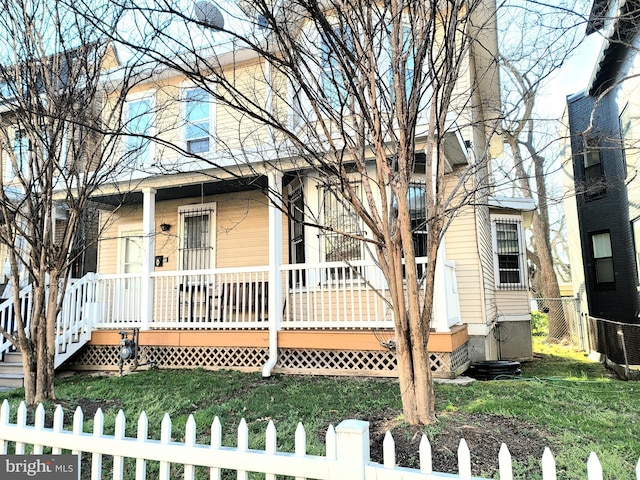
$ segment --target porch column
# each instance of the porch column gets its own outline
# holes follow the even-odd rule
[[[447,304],[447,295],[451,293],[446,291],[445,268],[446,253],[445,242],[443,238],[438,249],[434,282],[434,300],[433,307],[434,321],[432,326],[436,332],[449,332]]]
[[[283,252],[282,247],[283,234],[282,229],[282,173],[274,169],[267,171],[269,194],[268,216],[269,234],[269,281],[268,290],[269,346],[269,359],[263,368],[263,377],[271,376],[271,372],[277,361],[277,350],[278,344],[277,337],[282,319],[283,300],[282,295],[283,291],[281,269]]]
[[[143,257],[142,261],[141,298],[141,306],[140,310],[141,320],[141,330],[148,330],[152,319],[153,291],[153,284],[151,274],[154,268],[155,240],[155,200],[156,190],[152,188],[146,188],[142,189],[143,197],[142,245]]]

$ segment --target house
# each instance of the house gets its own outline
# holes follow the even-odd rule
[[[633,346],[637,328],[620,324],[639,324],[640,300],[639,288],[640,282],[640,181],[637,177],[640,159],[634,139],[639,138],[640,128],[638,124],[640,83],[635,77],[640,71],[640,58],[636,53],[639,44],[637,2],[607,2],[595,0],[586,34],[603,36],[605,40],[586,91],[569,96],[567,100],[567,114],[570,137],[571,159],[566,170],[567,187],[576,193],[565,201],[568,231],[580,233],[569,237],[574,291],[578,294],[582,311],[601,320],[592,325],[592,347],[619,364],[640,363],[640,351]]]
[[[91,338],[81,351],[64,364],[71,369],[118,369],[122,335],[136,335],[138,362],[166,368],[232,368],[255,371],[324,374],[397,375],[392,314],[388,303],[389,289],[366,243],[334,231],[367,231],[354,218],[321,173],[296,158],[265,126],[216,102],[213,96],[175,69],[157,68],[128,92],[122,115],[130,136],[123,140],[122,149],[136,164],[93,196],[101,211],[96,272],[76,282],[70,290],[69,310],[61,317],[86,319],[82,328],[91,328]],[[532,205],[526,200],[490,196],[486,191],[478,199],[458,212],[443,239],[436,268],[434,317],[428,346],[434,375],[451,376],[463,372],[472,360],[532,358],[524,231]],[[463,173],[487,152],[498,155],[500,148],[484,121],[482,105],[494,104],[500,93],[494,56],[498,46],[494,30],[488,30],[483,46],[469,51],[459,80],[461,86],[477,85],[472,99],[456,103],[456,115],[469,119],[462,128],[451,122],[445,147],[448,188],[454,188]],[[266,104],[278,86],[263,79],[263,59],[247,51],[218,56],[219,66]],[[416,136],[415,172],[410,194],[416,246],[423,245],[427,213],[421,200],[428,185],[424,161],[427,137]],[[487,166],[475,169],[478,184],[486,177]],[[327,231],[312,226],[317,222],[334,228]]]

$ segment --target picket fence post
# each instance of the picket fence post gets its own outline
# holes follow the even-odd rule
[[[6,399],[2,402],[2,406],[0,408],[0,427],[5,427],[9,425],[9,417],[10,409],[8,401]],[[8,446],[9,442],[4,439],[0,441],[0,454],[6,454],[8,450]]]
[[[59,403],[55,408],[53,423],[53,431],[57,433],[62,433],[63,428],[64,413],[62,407]],[[52,454],[57,455],[62,454],[62,449],[54,446],[52,449]]]
[[[102,476],[102,465],[103,455],[100,453],[92,453],[91,476],[91,480],[101,480]],[[104,416],[101,408],[99,407],[94,416],[94,423],[93,438],[99,438],[103,437],[104,431]]]
[[[306,456],[306,432],[301,422],[299,422],[296,429],[295,436],[295,456],[302,458]],[[301,477],[296,477],[296,480],[305,480]]]
[[[423,433],[419,446],[420,470],[421,474],[422,473],[432,474],[432,452],[431,445],[426,435]]]
[[[171,442],[172,428],[172,421],[168,413],[165,413],[162,420],[161,425],[161,436],[160,440],[161,444],[167,445]],[[166,461],[161,461],[159,469],[159,480],[171,480],[170,473],[170,463]]]
[[[557,476],[555,460],[551,451],[548,447],[545,447],[542,458],[542,474],[543,480],[556,480]]]
[[[508,448],[505,443],[502,443],[499,452],[499,476],[500,480],[513,480],[512,459]]]
[[[136,436],[138,442],[146,442],[148,437],[148,418],[145,411],[142,411],[138,419],[137,430],[137,438]],[[146,478],[146,460],[141,458],[136,458],[136,479]]]
[[[588,459],[587,464],[587,468],[588,480],[603,480],[603,473],[602,468],[596,453],[592,451]]]
[[[336,468],[331,475],[331,479],[340,480],[348,479],[351,480],[365,480],[365,467],[370,461],[369,436],[369,423],[365,421],[355,420],[344,420],[336,427],[337,443],[337,457]]]
[[[221,423],[218,416],[215,416],[211,426],[211,448],[214,450],[220,449],[222,445],[222,430]],[[209,471],[210,476],[210,480],[220,480],[221,476],[221,469],[215,467],[211,467]]]

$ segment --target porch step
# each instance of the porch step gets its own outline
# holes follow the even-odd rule
[[[4,390],[23,387],[24,383],[23,366],[22,368],[21,354],[17,352],[10,352],[4,354],[4,361],[0,362],[0,390]]]

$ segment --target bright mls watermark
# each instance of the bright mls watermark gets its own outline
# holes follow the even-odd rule
[[[24,480],[28,479],[45,480],[77,480],[79,477],[79,455],[66,454],[64,455],[0,455],[0,479],[5,480]]]

